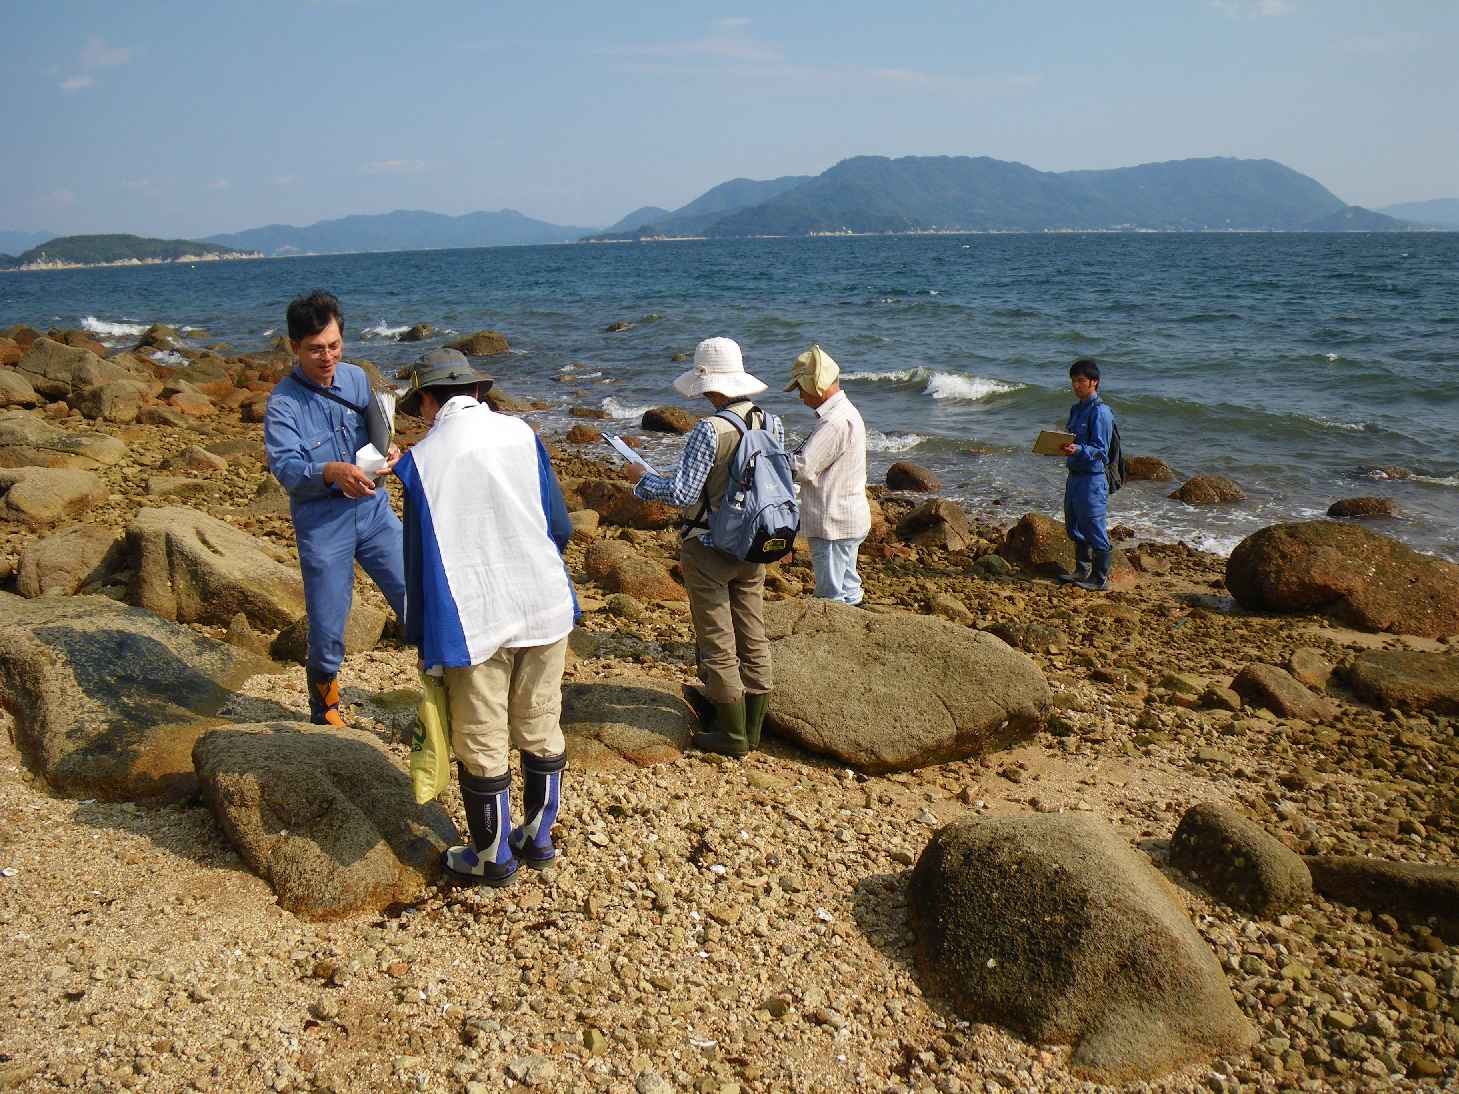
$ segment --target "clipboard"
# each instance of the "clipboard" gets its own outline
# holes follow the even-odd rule
[[[630,446],[625,443],[620,436],[612,434],[604,434],[604,441],[621,457],[628,462],[642,466],[648,473],[659,475],[658,471]]]
[[[1060,456],[1066,455],[1062,450],[1064,445],[1076,442],[1075,434],[1059,431],[1040,431],[1032,450],[1034,454]]]
[[[396,395],[393,391],[373,393],[364,411],[369,441],[380,454],[388,453],[393,440],[396,403]]]

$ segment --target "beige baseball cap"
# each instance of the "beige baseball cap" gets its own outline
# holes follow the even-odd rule
[[[813,344],[810,348],[795,359],[791,373],[791,381],[784,390],[788,392],[799,386],[813,396],[821,397],[838,378],[840,370],[835,360],[817,344]]]

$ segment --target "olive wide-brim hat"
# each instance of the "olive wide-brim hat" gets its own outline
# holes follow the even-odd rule
[[[399,412],[411,416],[419,416],[422,390],[434,387],[449,387],[473,383],[483,383],[488,391],[495,377],[475,367],[461,351],[448,348],[438,348],[423,355],[415,364],[399,374],[398,378],[408,380],[408,390],[401,396],[397,405]]]

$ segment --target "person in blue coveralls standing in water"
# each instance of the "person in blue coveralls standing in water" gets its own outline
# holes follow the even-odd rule
[[[344,323],[338,299],[328,292],[316,291],[291,301],[286,314],[290,346],[298,362],[293,372],[275,387],[268,401],[263,431],[269,468],[289,495],[303,580],[309,628],[306,673],[312,723],[345,726],[339,710],[338,671],[344,655],[344,631],[351,606],[356,560],[376,584],[398,617],[403,617],[405,591],[402,526],[392,509],[385,489],[355,463],[356,452],[370,443],[366,417],[373,395],[367,375],[359,367],[342,361]],[[393,469],[400,451],[391,445],[387,470]]]
[[[1107,530],[1108,484],[1105,472],[1114,425],[1113,413],[1099,396],[1100,370],[1094,359],[1082,358],[1073,363],[1069,372],[1072,390],[1079,401],[1071,408],[1065,432],[1074,434],[1076,440],[1063,446],[1068,473],[1064,501],[1064,512],[1067,534],[1075,542],[1076,568],[1072,573],[1061,575],[1056,580],[1094,591],[1103,591],[1108,588],[1111,560],[1111,546]]]

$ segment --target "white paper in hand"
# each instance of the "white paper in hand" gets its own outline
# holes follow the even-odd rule
[[[641,466],[649,473],[658,475],[657,470],[632,448],[623,441],[620,436],[611,434],[604,434],[604,440],[613,448],[616,453],[629,462]]]
[[[364,472],[373,477],[384,473],[388,463],[388,458],[379,451],[373,444],[369,444],[357,451],[355,464]]]

